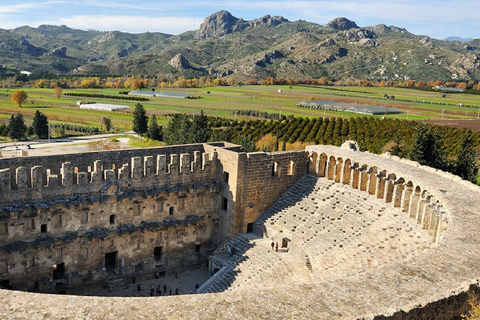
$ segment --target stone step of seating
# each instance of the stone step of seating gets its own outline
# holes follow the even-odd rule
[[[127,287],[127,286],[122,278],[118,279],[109,280],[107,284],[110,292],[126,289]]]

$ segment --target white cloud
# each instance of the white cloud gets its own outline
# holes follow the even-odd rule
[[[0,5],[0,13],[4,14],[13,13],[17,13],[32,9],[38,8],[42,6],[42,4],[36,3],[23,3],[25,4],[7,5]]]
[[[133,16],[120,16],[98,15],[91,16],[87,15],[77,15],[67,18],[61,18],[55,21],[43,22],[39,24],[68,25],[66,26],[73,28],[80,29],[107,30],[111,31],[115,30],[132,33],[153,32],[160,32],[172,34],[178,34],[188,30],[193,30],[194,26],[194,18],[168,17],[155,17]]]

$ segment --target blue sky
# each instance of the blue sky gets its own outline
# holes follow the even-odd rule
[[[355,1],[347,0],[259,1],[246,0],[242,1],[202,1],[155,1],[149,0],[135,1],[113,0],[42,0],[20,1],[2,0],[0,6],[0,28],[10,29],[25,25],[36,27],[41,24],[65,25],[79,29],[114,30],[135,33],[150,31],[176,34],[199,27],[200,23],[210,14],[223,9],[229,11],[232,15],[249,20],[266,15],[281,15],[291,21],[302,19],[323,25],[335,17],[343,16],[355,21],[360,26],[368,26],[381,23],[405,28],[412,33],[426,35],[440,39],[450,36],[470,37],[475,38],[480,37],[480,23],[478,17],[480,10],[480,0],[438,0],[434,1],[410,0],[373,0]]]

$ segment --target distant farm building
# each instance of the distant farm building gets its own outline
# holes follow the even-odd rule
[[[400,109],[396,108],[389,108],[382,106],[358,105],[360,104],[339,102],[327,100],[307,100],[307,101],[298,102],[297,106],[300,107],[331,111],[342,111],[347,112],[358,113],[368,115],[374,115],[397,114],[401,114],[403,113]]]
[[[183,99],[192,98],[193,96],[187,93],[173,92],[164,92],[148,91],[138,90],[134,90],[127,93],[130,95],[142,96],[149,97],[156,97],[175,98],[179,98]]]
[[[126,110],[131,109],[127,106],[121,105],[103,104],[99,104],[93,103],[95,104],[80,104],[80,109],[85,109],[101,111],[115,111]]]

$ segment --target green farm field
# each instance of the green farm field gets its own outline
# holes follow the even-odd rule
[[[480,96],[467,94],[447,94],[443,98],[441,93],[402,88],[358,87],[317,87],[295,86],[243,86],[239,87],[215,87],[188,89],[156,89],[161,91],[187,92],[202,99],[181,99],[156,97],[144,102],[101,98],[89,98],[71,97],[64,94],[68,92],[117,95],[125,89],[64,89],[60,99],[56,99],[54,89],[32,88],[24,88],[28,95],[27,102],[20,108],[13,104],[9,96],[16,88],[0,89],[0,121],[6,122],[13,113],[21,112],[29,123],[37,109],[46,114],[52,123],[68,123],[101,128],[103,117],[111,117],[117,131],[131,131],[132,112],[113,112],[82,110],[77,105],[77,101],[125,105],[133,109],[136,103],[142,103],[149,114],[156,113],[159,124],[164,125],[169,121],[167,115],[175,113],[198,114],[202,110],[209,116],[243,119],[251,119],[252,117],[235,115],[233,110],[254,110],[259,112],[278,113],[300,117],[358,117],[363,115],[346,112],[333,112],[295,107],[297,103],[304,100],[331,100],[399,108],[406,113],[399,115],[389,115],[385,117],[414,120],[423,120],[436,123],[444,123],[449,125],[468,126],[475,130],[480,130],[479,112],[480,108]],[[387,99],[385,95],[394,96],[394,99]]]

